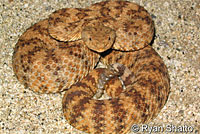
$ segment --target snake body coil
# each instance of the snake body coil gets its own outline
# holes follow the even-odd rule
[[[29,28],[19,39],[14,50],[13,59],[13,68],[18,80],[33,91],[41,93],[53,93],[66,91],[62,102],[64,115],[67,120],[73,127],[86,132],[96,134],[102,133],[107,134],[120,133],[125,133],[129,131],[132,124],[139,123],[144,123],[156,117],[165,104],[168,98],[170,86],[167,68],[161,58],[149,44],[153,38],[154,30],[153,22],[148,12],[142,7],[134,3],[123,1],[104,1],[92,5],[87,8],[67,8],[56,11],[49,16],[49,18],[41,21]],[[100,90],[101,95],[104,89],[111,98],[101,100],[92,98]],[[108,67],[108,69],[102,68],[95,69],[99,61]],[[121,83],[119,76],[123,82]]]

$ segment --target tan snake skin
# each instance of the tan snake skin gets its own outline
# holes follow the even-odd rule
[[[25,87],[29,87],[32,91],[43,93],[53,93],[63,91],[64,88],[68,88],[74,83],[78,81],[86,75],[87,75],[88,71],[94,68],[97,63],[99,59],[99,55],[91,51],[84,45],[82,40],[74,42],[59,42],[51,38],[48,33],[47,28],[48,24],[48,20],[43,20],[34,25],[25,32],[19,39],[14,51],[13,58],[13,68],[16,75],[19,81],[25,85]]]
[[[82,131],[94,134],[116,134],[127,133],[130,129],[132,124],[137,123],[145,123],[156,117],[165,104],[168,98],[170,86],[167,68],[162,60],[152,47],[148,45],[152,40],[154,32],[154,26],[151,17],[145,9],[137,4],[125,1],[106,1],[94,4],[87,8],[69,8],[61,9],[51,14],[49,18],[41,21],[29,28],[19,39],[14,50],[13,59],[13,68],[18,80],[33,91],[41,93],[53,93],[66,91],[62,101],[64,115],[70,125]],[[102,100],[92,98],[99,89],[106,91],[110,98]],[[106,65],[108,69],[103,68],[95,69],[99,61]],[[123,85],[118,77],[123,81]]]
[[[49,32],[52,37],[61,41],[69,41],[76,40],[82,38],[81,33],[85,28],[86,26],[90,26],[97,23],[97,27],[98,26],[104,25],[104,29],[106,26],[114,30],[116,35],[116,39],[113,48],[119,50],[125,51],[134,50],[140,49],[148,45],[151,41],[153,36],[154,26],[151,18],[148,12],[142,7],[134,3],[126,1],[107,1],[94,4],[88,8],[83,9],[77,8],[65,8],[57,11],[50,15],[49,22],[50,23],[49,28]],[[89,48],[93,46],[98,47],[99,44],[96,40],[92,45],[86,43]],[[100,38],[96,35],[98,38],[94,38],[98,40]],[[94,51],[98,51],[97,47]],[[98,35],[102,36],[99,32]]]

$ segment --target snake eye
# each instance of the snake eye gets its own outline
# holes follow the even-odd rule
[[[89,41],[92,41],[92,38],[90,36]]]
[[[111,39],[109,36],[108,40],[110,41]]]

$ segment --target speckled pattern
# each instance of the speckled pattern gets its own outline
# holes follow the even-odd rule
[[[53,94],[49,95],[45,94],[42,95],[36,94],[29,90],[24,88],[17,80],[12,70],[12,59],[13,49],[19,37],[28,27],[42,19],[46,18],[49,14],[58,9],[66,7],[85,7],[100,0],[78,0],[75,2],[63,0],[52,0],[46,1],[38,0],[34,1],[6,0],[2,0],[0,4],[0,56],[1,63],[0,67],[0,133],[68,133],[82,133],[65,124],[66,122],[63,116],[61,103],[63,94]],[[135,0],[135,2],[145,7],[151,14],[155,23],[156,30],[155,39],[153,45],[156,51],[160,54],[168,68],[171,81],[171,92],[167,103],[157,118],[152,121],[149,126],[164,126],[171,124],[178,127],[185,125],[194,127],[193,133],[200,133],[200,107],[199,103],[200,99],[200,55],[198,55],[200,52],[200,0],[194,0],[189,1],[185,0],[164,0],[156,0],[152,1],[142,0]]]

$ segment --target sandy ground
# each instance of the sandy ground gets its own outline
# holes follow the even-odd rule
[[[167,103],[157,118],[147,125],[156,127],[163,126],[165,133],[170,124],[175,126],[171,133],[175,133],[175,131],[184,132],[200,133],[200,49],[200,0],[155,0],[151,1],[145,0],[135,0],[133,1],[145,7],[151,14],[155,23],[156,29],[156,34],[153,46],[163,59],[168,67],[171,81],[171,92]],[[63,94],[39,95],[25,88],[19,83],[14,75],[12,68],[12,59],[13,49],[18,40],[19,36],[29,27],[40,20],[47,18],[49,14],[58,9],[66,7],[84,7],[101,0],[78,0],[74,1],[70,0],[0,0],[0,82],[0,133],[22,134],[25,133],[59,133],[72,134],[82,133],[69,126],[63,116],[61,106],[61,102]],[[141,129],[139,133],[143,133]]]

